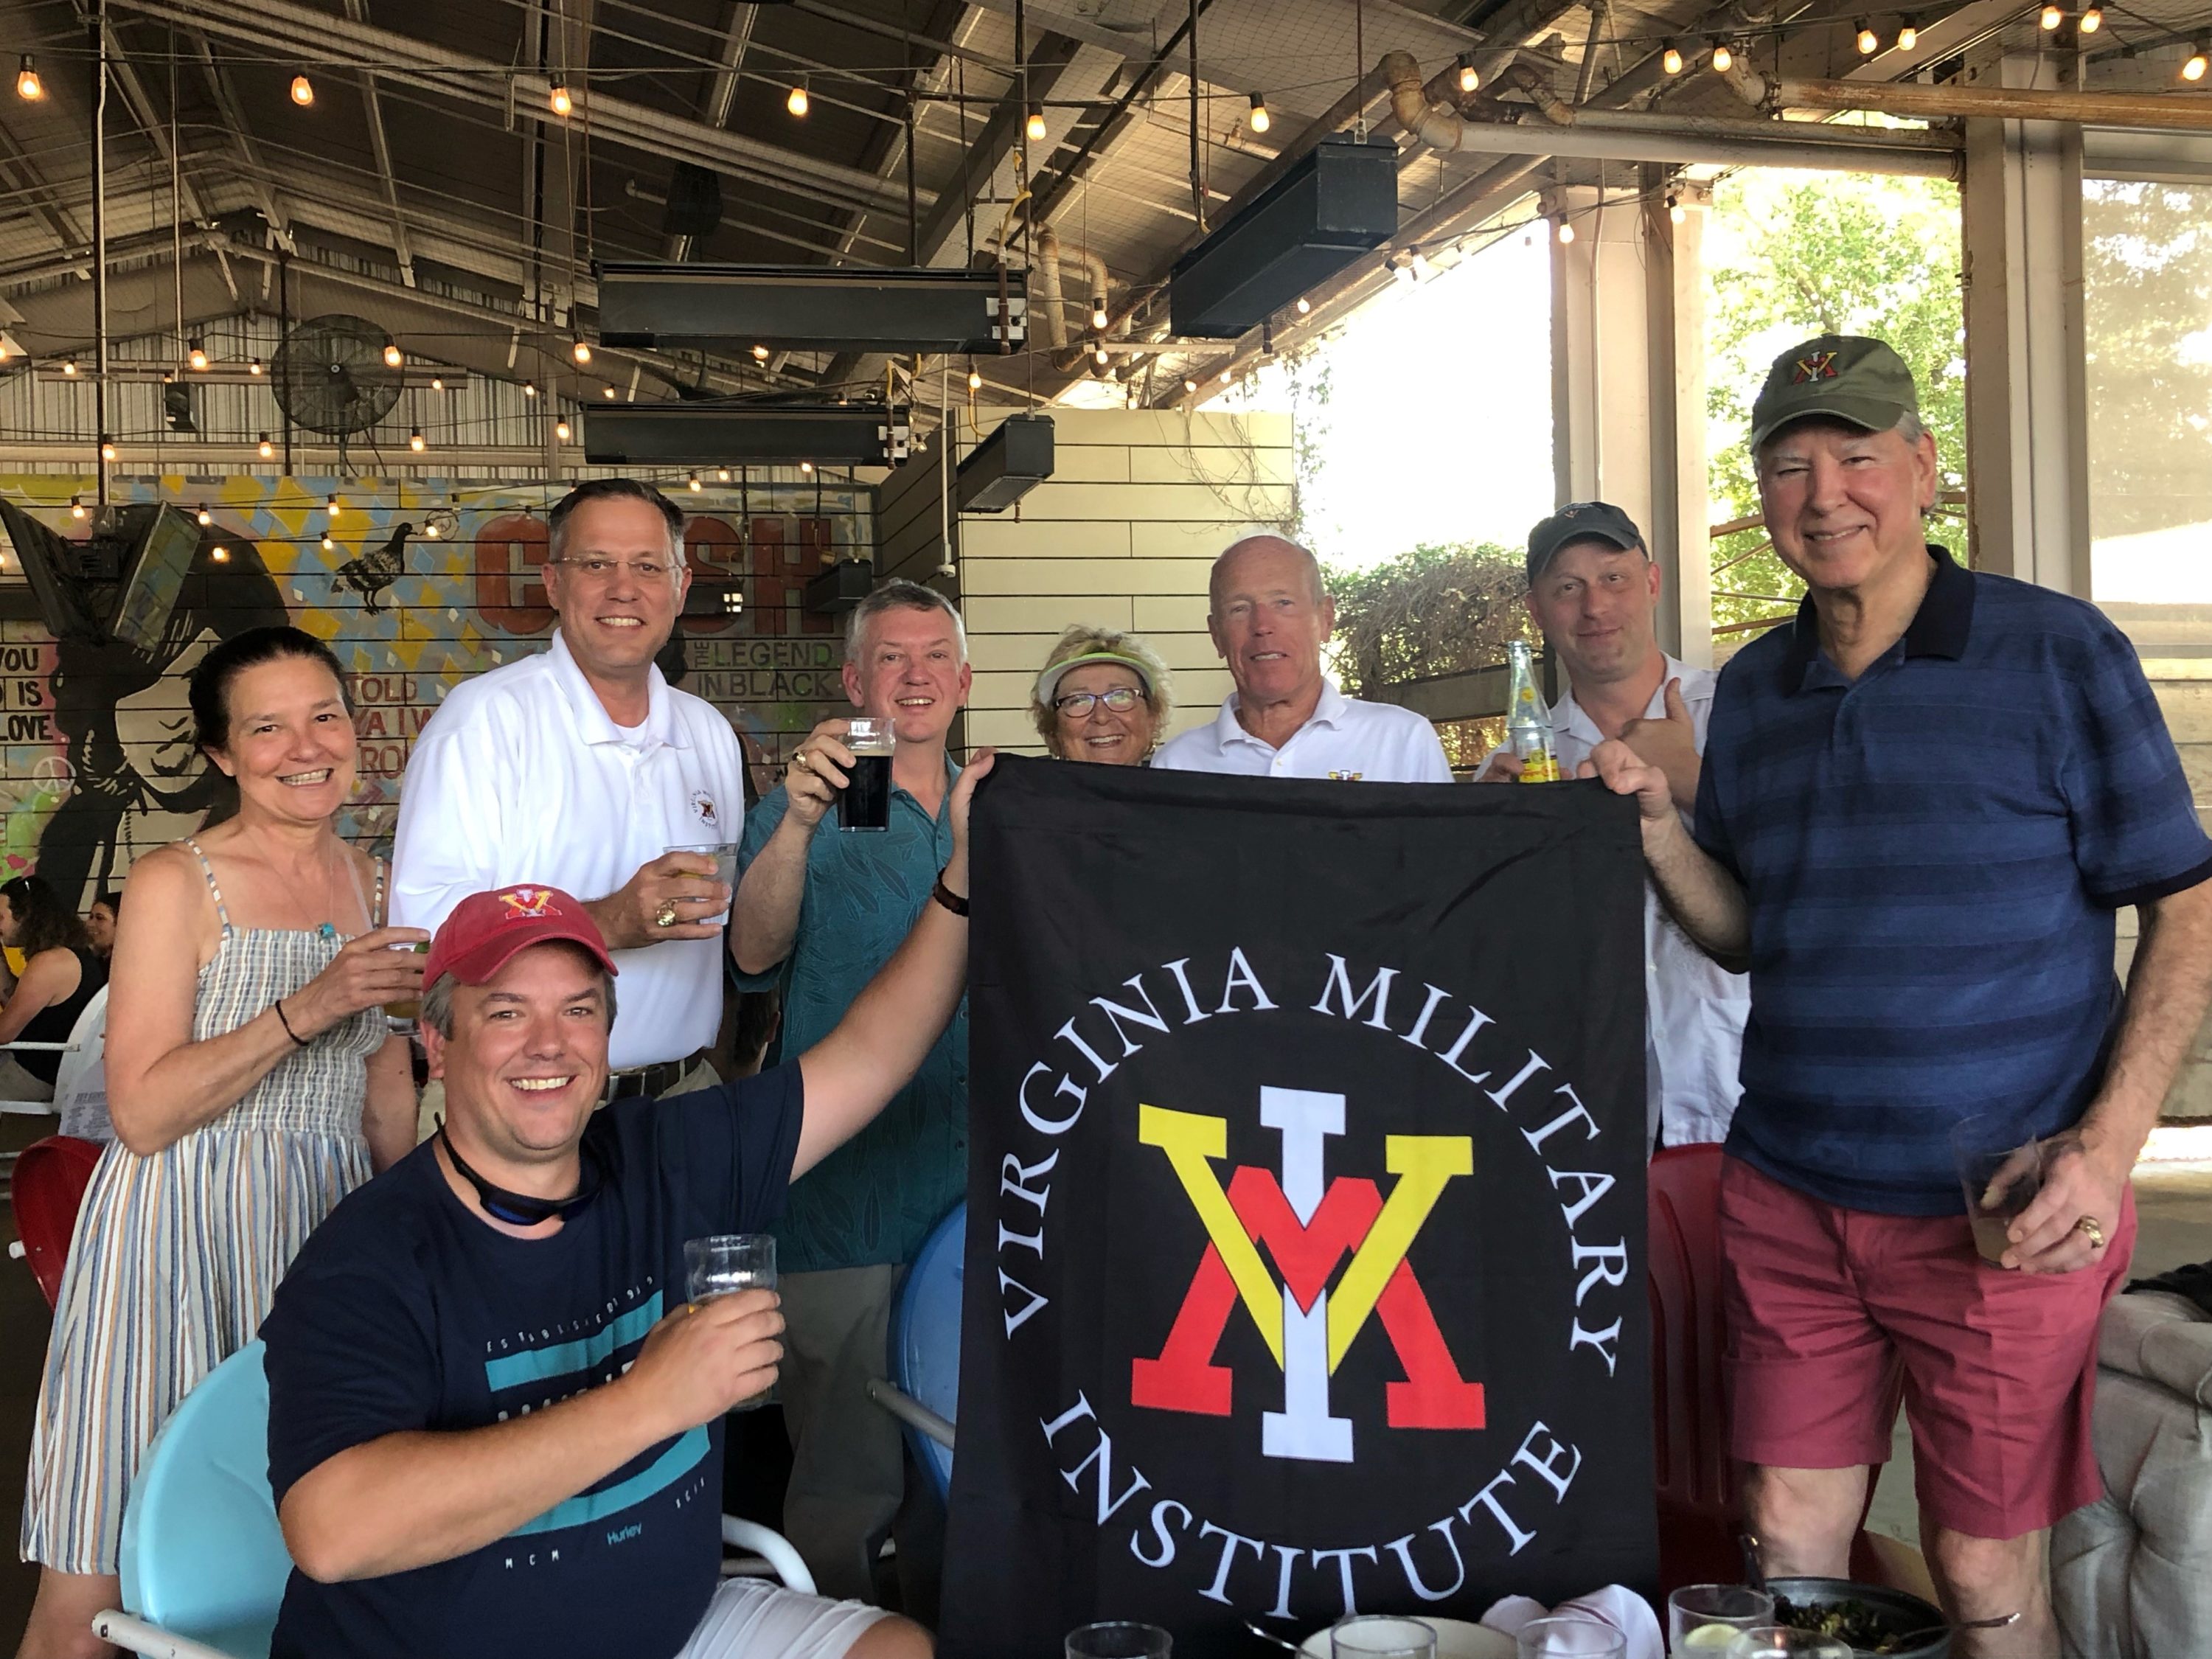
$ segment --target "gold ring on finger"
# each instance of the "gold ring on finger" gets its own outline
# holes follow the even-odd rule
[[[662,928],[669,928],[676,925],[678,919],[678,906],[675,899],[663,901],[655,916],[656,926]]]
[[[811,770],[811,765],[808,752],[803,748],[794,753],[793,763],[801,769]]]
[[[2074,1225],[2074,1231],[2080,1232],[2087,1238],[2093,1250],[2105,1248],[2106,1242],[2101,1224],[2094,1215],[2085,1214],[2077,1218]]]

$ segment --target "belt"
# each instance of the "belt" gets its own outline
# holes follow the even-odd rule
[[[697,1064],[703,1049],[682,1060],[611,1073],[605,1097],[608,1101],[635,1097],[658,1097],[672,1088]]]

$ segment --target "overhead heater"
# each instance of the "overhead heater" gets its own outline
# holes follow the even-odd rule
[[[1018,275],[1006,272],[904,268],[884,270],[611,261],[598,265],[599,337],[609,346],[650,348],[690,343],[822,350],[996,353],[1019,346],[1025,341],[1025,297]]]
[[[1324,139],[1241,211],[1176,263],[1170,281],[1170,328],[1176,336],[1232,339],[1259,325],[1298,296],[1394,237],[1397,228],[1397,150],[1391,140]]]
[[[600,465],[726,465],[785,462],[862,465],[892,465],[907,457],[910,428],[906,407],[878,404],[793,404],[717,405],[696,402],[592,408],[582,412],[586,461]]]
[[[999,513],[1015,504],[1029,489],[1053,475],[1054,429],[1051,417],[1036,413],[1011,414],[958,465],[954,484],[954,507],[957,512]]]

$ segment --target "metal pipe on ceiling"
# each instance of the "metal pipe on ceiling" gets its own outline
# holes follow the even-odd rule
[[[1980,118],[2051,120],[2104,126],[2200,131],[2212,131],[2212,96],[2198,94],[2175,94],[2024,89],[1909,82],[1862,82],[1820,79],[1771,79],[1753,74],[1729,79],[1741,95],[1750,96],[1755,82],[1759,95],[1752,100],[1765,106],[1838,112],[1860,111],[1921,118]]]

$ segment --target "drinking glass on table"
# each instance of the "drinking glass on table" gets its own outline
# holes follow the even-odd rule
[[[1170,1659],[1172,1641],[1169,1632],[1157,1626],[1135,1621],[1105,1621],[1079,1626],[1065,1637],[1065,1659]]]
[[[738,879],[740,842],[717,842],[671,845],[664,851],[701,856],[713,860],[715,865],[714,879],[724,886],[733,896]],[[701,919],[712,925],[725,925],[728,920],[728,910],[720,915]]]
[[[1949,1134],[1955,1165],[1966,1198],[1968,1218],[1978,1252],[1986,1262],[1997,1264],[2008,1247],[2008,1227],[2039,1195],[2043,1178],[2041,1144],[2033,1136],[2022,1140],[2016,1119],[2006,1112],[1972,1115],[1954,1126]]]
[[[1385,1615],[1352,1615],[1340,1620],[1329,1631],[1332,1659],[1434,1659],[1437,1638],[1433,1626],[1420,1620]]]
[[[1852,1645],[1840,1639],[1778,1626],[1760,1626],[1737,1634],[1726,1651],[1729,1659],[1767,1659],[1770,1655],[1785,1659],[1855,1659]]]
[[[1677,1656],[1707,1650],[1722,1650],[1729,1647],[1737,1633],[1752,1627],[1771,1624],[1775,1602],[1770,1594],[1742,1585],[1699,1584],[1682,1587],[1671,1593],[1668,1601],[1669,1653]]]
[[[1625,1659],[1626,1646],[1623,1633],[1596,1620],[1574,1614],[1538,1618],[1522,1626],[1516,1638],[1519,1659]]]

